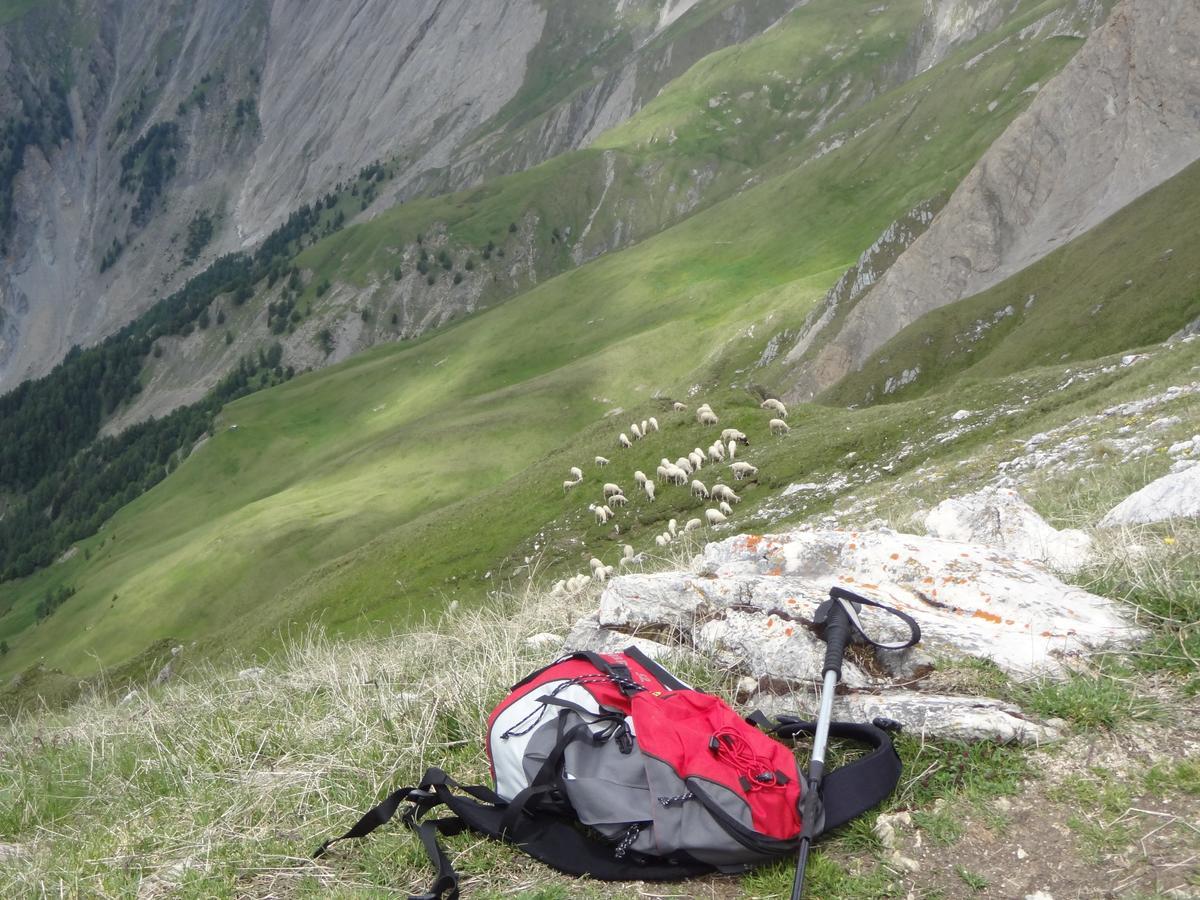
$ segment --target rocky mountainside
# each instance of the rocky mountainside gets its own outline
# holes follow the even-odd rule
[[[0,23],[0,83],[11,147],[3,176],[6,248],[0,278],[0,391],[49,370],[72,345],[95,342],[165,296],[220,253],[254,244],[299,206],[319,199],[371,163],[388,163],[388,182],[376,186],[367,216],[405,198],[464,187],[490,175],[517,170],[586,143],[639,108],[664,84],[707,53],[766,29],[794,4],[783,0],[702,3],[668,0],[551,4],[509,0],[499,6],[474,0],[434,0],[398,5],[380,0],[311,5],[294,0],[163,4],[134,0],[55,0]]]
[[[923,232],[885,270],[872,272],[868,289],[849,299],[833,295],[789,353],[789,399],[809,399],[859,368],[888,339],[926,313],[992,287],[1090,229],[1200,157],[1200,7],[1187,0],[1125,0],[1057,78],[1033,87],[1038,97],[984,155]],[[1029,28],[1057,31],[1060,24],[1050,15]]]

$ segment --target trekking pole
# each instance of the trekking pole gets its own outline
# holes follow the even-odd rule
[[[803,893],[805,872],[810,845],[816,833],[817,820],[821,813],[819,793],[824,775],[825,754],[832,715],[832,704],[841,671],[845,648],[851,632],[851,617],[846,607],[849,601],[839,596],[839,590],[834,588],[829,599],[818,608],[815,618],[817,626],[823,625],[822,637],[826,643],[821,697],[804,799],[802,803],[802,826],[797,867],[791,896],[792,900],[800,900]]]

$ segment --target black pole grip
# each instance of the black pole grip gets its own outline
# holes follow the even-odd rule
[[[822,672],[822,676],[831,671],[835,671],[840,682],[844,652],[851,633],[850,620],[842,601],[831,598],[830,607],[827,611],[824,623],[823,638],[827,645]]]

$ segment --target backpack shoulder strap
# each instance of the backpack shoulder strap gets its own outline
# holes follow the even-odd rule
[[[392,819],[404,801],[412,805],[402,813],[402,822],[417,833],[437,873],[428,892],[409,896],[409,900],[458,900],[459,878],[437,836],[454,835],[467,829],[489,837],[507,840],[529,855],[564,873],[606,880],[638,880],[660,881],[679,880],[713,872],[713,866],[678,856],[669,861],[631,853],[616,857],[611,846],[590,837],[566,818],[548,813],[520,816],[509,822],[509,805],[486,786],[462,786],[437,767],[428,769],[417,787],[404,787],[392,793],[343,835],[323,843],[312,856],[317,859],[338,841],[365,836]],[[432,820],[421,818],[439,804],[447,806],[452,815]]]
[[[835,721],[830,723],[830,736],[856,741],[871,748],[866,755],[826,773],[822,784],[821,797],[823,816],[820,822],[815,823],[817,834],[836,828],[878,805],[894,791],[901,774],[901,762],[888,732],[896,728],[895,723],[885,719],[877,719],[871,724]],[[789,716],[778,716],[774,724],[760,712],[755,712],[747,719],[775,737],[792,738],[802,733],[813,734],[817,723]]]

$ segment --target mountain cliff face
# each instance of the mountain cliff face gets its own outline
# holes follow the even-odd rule
[[[990,288],[1091,228],[1200,157],[1200,7],[1188,0],[1123,0],[1061,73],[1042,88],[1034,102],[984,155],[930,224],[868,290],[853,298],[851,308],[836,309],[839,297],[831,294],[822,317],[814,319],[786,359],[792,367],[787,394],[793,400],[809,399],[858,369],[886,341],[925,313]],[[1051,20],[1037,27],[1056,27]]]
[[[387,162],[389,177],[362,206],[367,218],[399,200],[471,185],[487,175],[515,171],[579,145],[633,112],[669,80],[706,53],[767,28],[795,4],[789,1],[704,3],[671,0],[541,3],[530,0],[426,0],[402,4],[373,0],[328,4],[289,0],[208,0],[166,4],[141,0],[54,0],[0,25],[0,94],[13,122],[22,120],[21,108],[36,109],[42,118],[0,173],[13,198],[0,277],[0,391],[49,370],[73,344],[97,341],[166,295],[219,254],[254,244],[302,204],[317,200],[372,162]]]

